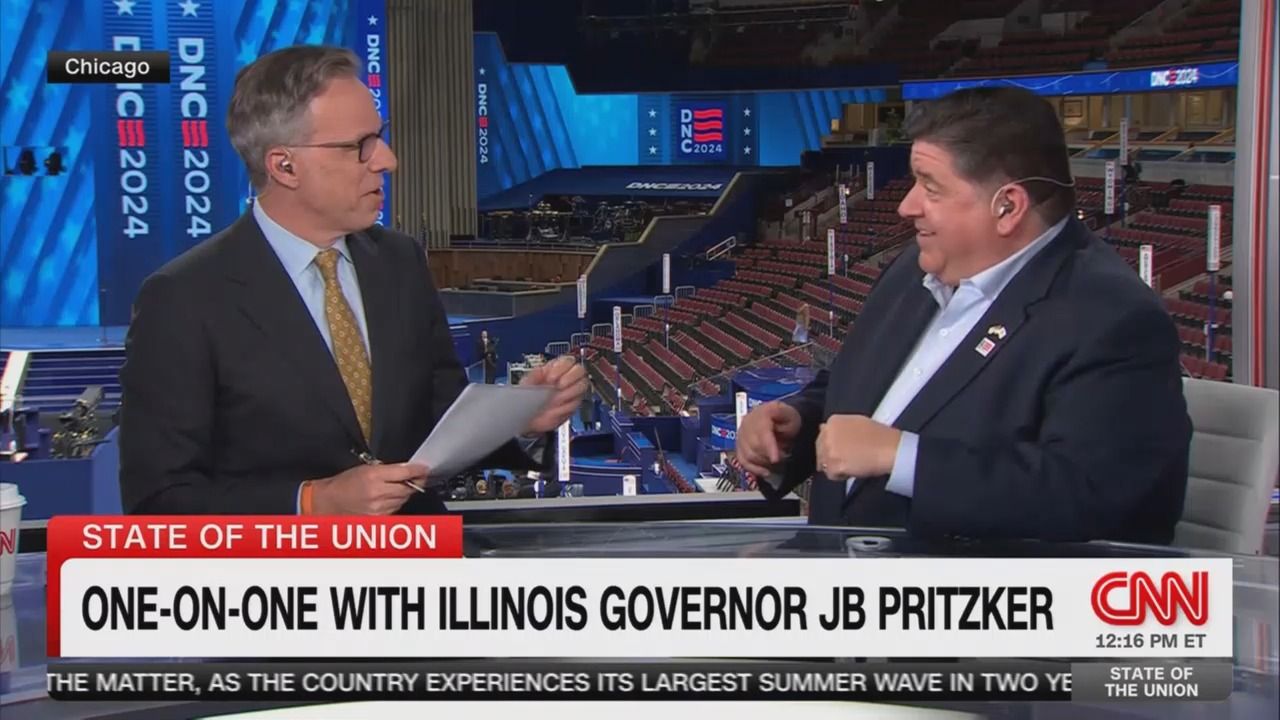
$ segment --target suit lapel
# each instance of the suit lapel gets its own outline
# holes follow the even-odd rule
[[[857,346],[853,350],[860,360],[832,370],[840,375],[829,385],[843,396],[829,399],[827,405],[830,414],[858,414],[871,415],[891,385],[900,367],[904,364],[925,329],[938,310],[937,302],[920,282],[923,275],[917,272],[909,275],[912,285],[895,300],[876,327],[864,337],[852,339]]]
[[[350,399],[335,362],[302,298],[250,213],[245,213],[234,227],[235,241],[228,259],[227,274],[230,281],[242,287],[240,307],[247,317],[262,330],[268,344],[288,360],[333,414],[358,448],[365,445]]]
[[[399,334],[396,330],[399,316],[398,297],[394,274],[388,266],[386,253],[380,251],[376,242],[368,233],[358,233],[347,237],[359,281],[369,339],[372,371],[373,399],[371,438],[371,449],[376,456],[392,416],[391,407],[396,395],[393,380],[400,375],[395,366],[399,356],[395,349]]]
[[[1077,221],[1072,221],[1016,274],[967,336],[893,423],[899,429],[916,432],[932,419],[941,409],[966,387],[1013,338],[1025,324],[1032,307],[1046,296],[1058,272],[1067,258],[1087,237],[1087,231]]]

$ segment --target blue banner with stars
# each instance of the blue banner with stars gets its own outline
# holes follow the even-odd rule
[[[226,227],[247,209],[248,177],[225,132],[225,115],[237,71],[266,52],[296,44],[327,44],[351,48],[362,61],[363,77],[387,117],[384,0],[0,0],[6,42],[0,52],[0,147],[4,164],[0,199],[0,326],[125,325],[141,282],[164,263]],[[114,49],[165,50],[171,57],[171,82],[164,85],[50,85],[45,82],[49,51]]]
[[[579,94],[564,66],[508,63],[496,34],[475,34],[475,124],[479,198],[496,198],[512,188],[554,170],[601,166],[680,166],[707,165],[738,167],[799,165],[803,152],[820,149],[822,136],[829,134],[832,120],[841,117],[845,104],[883,102],[885,88],[850,88],[775,92],[603,94]]]
[[[754,166],[760,164],[756,144],[759,116],[755,93],[732,93],[728,94],[681,94],[677,95],[649,94],[640,96],[637,109],[639,164],[646,165],[716,164],[721,165]]]
[[[352,17],[357,30],[353,33],[357,53],[361,62],[362,80],[370,90],[379,113],[385,123],[389,118],[389,104],[386,43],[386,0],[358,0],[356,11]],[[389,174],[384,176],[383,203],[377,222],[385,226],[403,227],[404,223],[390,221],[394,216],[391,211],[391,178]],[[390,143],[390,133],[386,137]]]

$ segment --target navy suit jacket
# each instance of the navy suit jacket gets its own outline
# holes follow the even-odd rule
[[[145,281],[135,303],[121,376],[123,391],[120,439],[122,505],[126,512],[152,514],[294,514],[301,482],[335,475],[358,464],[357,452],[368,452],[386,462],[406,462],[468,382],[455,353],[445,312],[422,253],[410,236],[377,226],[347,236],[364,303],[372,361],[372,438],[366,444],[338,368],[303,300],[249,212],[229,227],[170,262]],[[483,467],[542,468],[513,440],[484,460]],[[441,496],[433,489],[411,496],[399,512],[405,514],[438,514],[447,511]]]
[[[1030,538],[1061,541],[1104,539],[1156,543],[1170,543],[1183,506],[1192,429],[1183,395],[1177,330],[1157,296],[1115,252],[1074,219],[1015,276],[970,333],[893,425],[920,435],[913,498],[886,492],[887,477],[862,478],[846,496],[844,483],[814,475],[809,504],[811,524],[902,527],[918,535],[978,538]],[[759,483],[767,496],[782,496],[815,473],[814,444],[820,424],[832,414],[872,415],[939,307],[924,285],[914,244],[882,273],[834,360],[805,390],[788,400],[804,420],[780,489]],[[997,324],[1007,331],[986,357],[974,349]]]

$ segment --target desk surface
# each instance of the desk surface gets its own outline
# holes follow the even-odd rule
[[[1211,554],[1115,543],[1059,544],[1023,542],[924,541],[884,529],[814,528],[755,522],[684,522],[635,524],[498,525],[467,528],[463,551],[470,557],[824,557],[867,558],[941,556],[966,557],[1221,557]],[[1020,704],[1017,716],[1072,717],[1083,711],[1090,717],[1163,718],[1240,717],[1276,718],[1279,714],[1277,681],[1280,615],[1280,564],[1275,557],[1234,557],[1235,690],[1229,702],[1211,708],[1203,704],[1131,703],[1074,708],[1065,704]],[[8,672],[0,673],[0,701],[5,719],[107,717],[126,710],[149,709],[161,717],[223,714],[245,709],[202,704],[175,715],[173,705],[93,703],[57,704],[45,696],[45,559],[43,554],[25,554],[18,557],[17,575],[11,597],[0,598],[0,646]],[[966,703],[955,708],[981,715],[1007,716],[1009,708],[991,704]]]

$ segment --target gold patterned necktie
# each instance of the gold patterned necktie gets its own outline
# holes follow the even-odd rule
[[[337,273],[339,253],[336,249],[331,248],[317,253],[315,260],[324,280],[324,303],[326,319],[329,327],[335,360],[351,401],[364,438],[369,443],[372,414],[371,364],[361,333],[353,312],[343,293]]]

